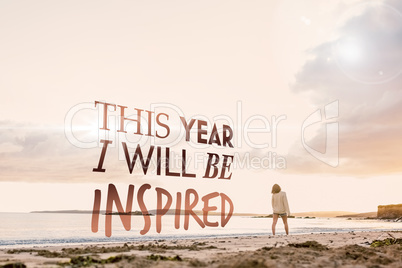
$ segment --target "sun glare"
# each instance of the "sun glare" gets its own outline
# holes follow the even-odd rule
[[[347,39],[339,41],[337,48],[337,52],[342,60],[347,62],[354,63],[361,61],[363,57],[363,47],[361,43],[358,39],[352,38],[347,38]]]

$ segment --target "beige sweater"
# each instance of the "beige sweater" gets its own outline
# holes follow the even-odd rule
[[[288,213],[287,214],[288,217],[290,215],[290,211],[287,198],[285,192],[281,191],[281,192],[274,194],[272,194],[272,203],[273,213],[278,214]]]

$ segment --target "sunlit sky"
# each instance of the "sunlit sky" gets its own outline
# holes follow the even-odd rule
[[[228,194],[235,206],[235,212],[271,213],[270,192],[273,184],[277,182],[288,195],[291,212],[318,211],[344,211],[361,212],[376,211],[378,205],[401,203],[402,144],[399,135],[402,130],[402,90],[402,4],[396,1],[185,1],[20,1],[2,0],[0,4],[0,144],[0,212],[26,212],[36,210],[92,209],[95,188],[102,191],[102,210],[105,206],[108,183],[115,183],[124,201],[129,183],[138,188],[146,182],[153,186],[146,198],[149,209],[156,205],[155,186],[167,189],[173,196],[190,188],[196,189],[200,196],[216,191]],[[109,138],[114,141],[108,150],[104,165],[106,173],[91,172],[97,165],[105,132],[100,131],[103,109],[94,105],[95,100],[126,106],[128,115],[135,115],[134,108],[168,113],[171,133],[168,139],[154,139],[156,146],[170,147],[172,154],[180,156],[183,148],[192,160],[188,170],[197,174],[197,178],[155,176],[155,166],[144,176],[140,168],[129,174],[121,144],[125,139],[132,154],[139,142],[146,153],[152,141],[144,136],[117,133],[113,120],[118,120],[118,113],[111,111]],[[207,120],[209,133],[214,125],[230,124],[234,132],[234,149],[196,144],[196,132],[192,132],[191,143],[185,141],[179,116]],[[302,129],[303,123],[310,115],[336,100],[339,104],[338,116],[329,123],[338,123],[339,165],[333,167],[316,158],[303,147],[302,140],[311,148],[322,153],[333,144],[324,121]],[[285,161],[285,166],[233,166],[231,180],[203,179],[207,152],[278,161]],[[271,130],[244,135],[244,128],[265,128],[269,124]],[[276,130],[272,129],[274,118],[280,118]],[[194,161],[201,156],[201,161],[196,167]],[[128,124],[129,133],[135,126]]]

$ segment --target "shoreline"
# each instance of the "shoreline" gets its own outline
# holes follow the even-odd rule
[[[22,246],[5,249],[0,249],[0,266],[11,263],[22,263],[28,267],[47,267],[68,266],[76,267],[87,266],[92,267],[99,266],[110,267],[121,266],[134,267],[138,266],[145,267],[193,267],[197,266],[218,267],[236,267],[236,263],[244,261],[253,263],[257,266],[264,267],[272,266],[277,267],[285,267],[292,264],[299,268],[305,265],[312,267],[316,266],[353,265],[365,265],[377,263],[379,267],[402,267],[402,244],[374,248],[369,245],[376,240],[402,241],[402,231],[368,231],[362,232],[301,234],[281,235],[262,235],[203,238],[197,239],[193,238],[183,239],[138,241],[97,243],[82,243],[78,245],[58,245],[34,246],[26,247]]]
[[[243,234],[239,233],[230,234],[208,235],[199,235],[189,236],[169,237],[163,236],[158,237],[152,236],[140,236],[141,239],[129,238],[120,240],[108,241],[88,241],[66,242],[45,243],[41,244],[40,243],[34,244],[18,244],[0,245],[0,250],[23,249],[49,248],[86,246],[95,245],[120,245],[128,242],[133,243],[147,243],[160,240],[169,241],[178,241],[197,240],[220,239],[227,239],[245,237],[263,237],[270,238],[286,236],[284,232],[279,230],[278,234],[274,236],[268,233],[260,234],[262,233],[247,233]],[[327,231],[303,233],[292,233],[288,236],[301,236],[316,235],[331,234],[338,235],[336,234],[357,233],[373,233],[402,232],[402,229],[385,229],[381,230],[376,229],[372,230],[344,231]]]
[[[24,236],[19,235],[16,230],[10,228],[11,234],[4,230],[4,235],[0,241],[0,249],[24,248],[37,247],[60,246],[64,247],[89,245],[94,244],[123,243],[127,241],[142,243],[150,242],[161,239],[170,240],[175,240],[200,239],[217,237],[220,238],[228,238],[236,236],[269,236],[271,233],[269,229],[272,222],[269,218],[239,217],[234,217],[232,223],[231,231],[212,228],[207,230],[187,232],[175,229],[159,234],[155,232],[151,232],[146,235],[139,235],[140,226],[135,226],[128,232],[121,228],[116,230],[111,237],[106,237],[101,229],[99,234],[93,234],[88,231],[87,219],[81,216],[75,217],[81,221],[77,229],[81,236],[74,236],[71,230],[65,231],[66,224],[64,222],[72,219],[68,216],[63,218],[63,223],[51,228],[61,228],[62,232],[59,236],[51,235],[47,237],[41,234],[47,230],[47,225],[42,226],[32,234],[28,234]],[[402,231],[402,226],[400,222],[381,219],[370,219],[358,218],[354,219],[340,218],[316,217],[318,218],[301,218],[289,219],[291,226],[291,235],[297,235],[327,233],[343,233],[352,231],[357,232],[365,232]],[[29,223],[40,223],[41,217],[33,217],[31,222],[27,219],[19,228],[25,227],[29,228]],[[278,234],[284,234],[283,226],[278,226]],[[244,229],[245,224],[251,228]],[[172,220],[168,218],[167,221]]]

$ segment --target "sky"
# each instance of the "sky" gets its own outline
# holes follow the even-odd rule
[[[115,184],[121,198],[125,200],[129,184],[134,184],[136,190],[147,182],[152,186],[145,196],[150,209],[156,205],[156,187],[162,187],[174,195],[192,188],[201,196],[216,191],[228,195],[234,203],[236,212],[271,213],[270,194],[273,183],[278,183],[287,194],[291,212],[320,211],[344,211],[361,212],[376,211],[378,205],[401,203],[402,144],[399,137],[402,129],[401,111],[402,91],[402,4],[397,1],[322,1],[316,0],[290,1],[113,1],[0,1],[0,157],[0,212],[26,212],[37,210],[92,209],[95,189],[101,189],[104,209],[109,182]],[[196,178],[157,176],[154,164],[145,175],[139,167],[129,174],[121,142],[126,142],[132,157],[138,143],[146,154],[151,145],[170,148],[172,156],[172,170],[180,170],[182,149],[187,150],[188,170],[196,174]],[[127,118],[135,118],[137,109],[167,114],[169,118],[160,117],[171,129],[168,138],[153,138],[134,134],[136,125],[126,120],[127,134],[118,132],[119,110],[108,109],[109,131],[102,130],[103,105],[94,106],[96,100],[126,107]],[[194,119],[206,121],[209,135],[215,123],[221,136],[223,123],[234,129],[233,148],[198,143],[196,126],[191,133],[191,141],[186,141],[180,115],[188,121]],[[207,164],[207,153],[234,155],[230,180],[202,178]],[[114,141],[108,148],[104,163],[105,173],[91,171],[98,165],[102,147],[101,138]],[[165,128],[151,120],[153,130],[164,134]]]

